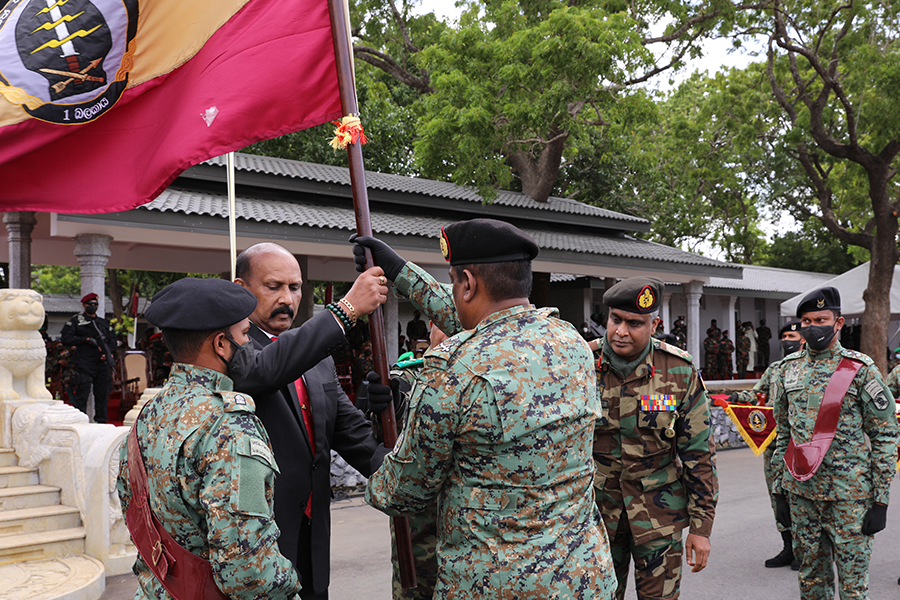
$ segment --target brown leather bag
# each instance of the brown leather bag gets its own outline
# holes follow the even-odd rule
[[[791,438],[783,459],[789,472],[797,481],[805,481],[812,478],[821,464],[834,438],[840,415],[843,399],[856,375],[863,365],[862,362],[844,357],[831,377],[826,387],[816,420],[811,441],[797,445]]]
[[[228,598],[215,584],[210,563],[181,546],[163,527],[153,513],[149,504],[147,475],[137,439],[135,422],[128,438],[127,452],[132,499],[126,512],[126,523],[137,550],[154,575],[176,600],[224,600]]]

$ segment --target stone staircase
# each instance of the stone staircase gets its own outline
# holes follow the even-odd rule
[[[0,600],[97,600],[105,588],[105,573],[102,563],[85,555],[85,531],[78,508],[60,505],[60,488],[40,485],[38,468],[17,467],[17,459],[13,450],[0,448]]]

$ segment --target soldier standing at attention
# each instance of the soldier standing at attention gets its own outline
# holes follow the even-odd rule
[[[834,566],[838,571],[841,599],[868,598],[868,569],[874,534],[885,528],[890,490],[897,457],[898,429],[894,401],[870,357],[841,347],[838,334],[844,323],[838,290],[828,286],[806,295],[796,309],[807,348],[784,359],[776,382],[774,409],[777,426],[776,448],[772,458],[775,475],[776,518],[786,527],[792,526],[794,552],[800,562],[799,580],[802,600],[818,600],[834,597]]]
[[[775,395],[775,382],[780,373],[779,369],[783,361],[777,361],[769,366],[751,390],[742,390],[731,395],[728,399],[728,403],[757,404],[758,395],[765,395],[767,406],[772,406]],[[766,568],[778,568],[790,565],[793,570],[799,570],[799,564],[793,553],[791,530],[776,521],[776,526],[781,535],[783,543],[783,549],[774,557],[766,560],[764,564]],[[791,321],[783,326],[779,333],[783,353],[786,357],[800,350],[804,342],[799,332],[800,328],[800,321]],[[776,509],[775,498],[773,494],[773,487],[775,472],[771,463],[771,459],[775,449],[775,443],[769,443],[763,453],[763,461],[764,475],[771,504],[774,513]]]
[[[750,324],[745,322],[741,327],[737,337],[736,364],[738,379],[746,379],[750,355],[751,340],[747,337],[746,332]]]
[[[496,598],[501,593],[515,599],[611,599],[616,585],[605,529],[599,524],[592,486],[594,471],[590,450],[594,424],[600,413],[591,351],[574,327],[558,318],[556,309],[536,308],[528,302],[532,281],[531,262],[539,252],[534,241],[512,225],[491,219],[477,219],[451,224],[441,230],[441,250],[450,265],[451,286],[443,285],[375,238],[365,237],[355,240],[373,251],[374,261],[394,283],[395,294],[407,298],[451,337],[426,354],[416,389],[411,394],[408,422],[399,443],[368,482],[366,500],[387,515],[421,512],[438,497],[438,575],[434,598]]]
[[[717,357],[718,365],[718,374],[720,379],[731,380],[733,373],[732,354],[735,349],[734,343],[728,336],[730,331],[724,330],[719,341],[719,352]]]
[[[598,504],[609,535],[618,582],[617,599],[624,598],[630,561],[634,559],[637,598],[643,600],[673,600],[679,598],[683,550],[694,573],[706,567],[711,548],[710,539],[718,494],[714,444],[710,432],[709,397],[689,354],[650,337],[658,319],[658,308],[664,285],[662,281],[648,277],[634,277],[620,282],[604,293],[603,302],[610,309],[606,336],[589,344],[601,354],[597,375],[604,417],[598,421],[594,436],[595,484]],[[689,526],[686,542],[682,546],[682,531]]]
[[[704,341],[704,351],[705,351],[703,375],[705,379],[710,380],[719,379],[718,374],[718,358],[719,346],[718,335],[716,331],[711,328],[707,330],[707,337]]]
[[[770,359],[770,341],[772,337],[771,330],[766,325],[766,319],[760,319],[760,325],[756,330],[758,341],[758,346],[760,357],[760,363],[763,368],[769,367]]]
[[[120,453],[120,469],[117,487],[132,538],[140,553],[133,568],[140,582],[135,599],[294,598],[301,588],[291,561],[279,554],[277,542],[279,531],[273,516],[274,480],[278,470],[265,428],[256,416],[252,397],[232,391],[232,378],[248,365],[247,351],[254,352],[248,337],[249,319],[257,304],[252,292],[225,280],[184,278],[155,294],[144,316],[161,330],[175,362],[164,388],[145,405]],[[154,527],[146,511],[159,520]],[[170,569],[176,561],[180,569]]]
[[[74,407],[86,414],[89,397],[92,390],[94,397],[94,421],[98,423],[107,423],[108,398],[112,387],[112,368],[115,363],[116,338],[108,321],[97,314],[99,306],[99,296],[95,293],[89,293],[80,300],[85,312],[74,315],[63,327],[60,340],[63,345],[73,347],[72,359],[76,378],[74,398],[70,398]]]

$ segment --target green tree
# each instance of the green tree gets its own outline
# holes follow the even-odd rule
[[[749,12],[741,16],[740,26],[767,37],[766,73],[769,102],[781,108],[783,124],[773,143],[792,157],[805,175],[805,185],[784,189],[774,199],[802,217],[817,217],[830,233],[844,243],[868,250],[872,258],[868,286],[863,295],[867,307],[862,319],[862,350],[871,356],[884,372],[886,368],[885,354],[893,268],[900,257],[897,240],[900,187],[896,180],[900,142],[900,30],[897,2],[850,2],[773,0],[765,10]]]
[[[774,237],[766,253],[759,264],[786,269],[805,270],[826,273],[841,274],[868,260],[868,252],[860,248],[852,249],[825,229],[817,219],[809,219],[796,231],[788,231]]]

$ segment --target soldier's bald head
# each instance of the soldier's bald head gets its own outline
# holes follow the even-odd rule
[[[235,277],[246,280],[251,277],[254,265],[259,257],[269,254],[281,254],[292,257],[296,260],[292,253],[282,246],[272,242],[262,242],[249,247],[243,251],[237,256],[235,266]]]

